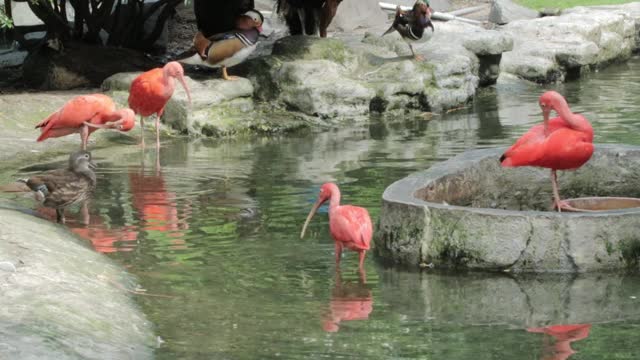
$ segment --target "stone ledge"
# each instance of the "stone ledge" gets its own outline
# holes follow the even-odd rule
[[[375,238],[375,252],[387,261],[408,266],[418,266],[422,263],[432,263],[438,267],[459,267],[472,269],[547,272],[578,272],[636,268],[640,259],[640,239],[637,229],[640,224],[640,208],[586,214],[564,213],[545,211],[551,204],[551,192],[548,170],[532,168],[503,169],[498,160],[504,149],[491,149],[471,151],[398,181],[387,188],[383,195],[383,204]],[[589,162],[576,172],[561,172],[560,181],[561,195],[565,197],[598,196],[640,196],[635,179],[640,176],[640,148],[614,145],[600,145]]]
[[[121,269],[110,262],[108,258],[91,250],[76,240],[63,228],[43,220],[11,210],[0,209],[0,265],[0,306],[3,310],[0,319],[1,353],[9,358],[102,359],[121,359],[125,358],[152,359],[155,342],[151,325],[126,292],[121,288],[133,286],[131,278]]]

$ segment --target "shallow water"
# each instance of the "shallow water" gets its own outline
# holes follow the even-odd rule
[[[388,121],[375,118],[354,128],[317,133],[308,132],[286,137],[164,143],[158,158],[153,147],[143,152],[134,146],[96,152],[99,164],[99,188],[90,206],[90,226],[81,226],[77,209],[70,210],[68,226],[98,250],[105,253],[137,276],[147,295],[136,296],[163,341],[156,352],[160,359],[193,358],[221,359],[270,358],[497,359],[640,359],[640,278],[635,273],[580,276],[514,276],[490,274],[416,272],[383,268],[371,254],[366,259],[366,283],[362,284],[357,273],[357,255],[351,252],[344,255],[341,275],[335,271],[332,241],[328,233],[326,209],[313,219],[306,239],[299,240],[300,229],[322,182],[335,181],[341,186],[343,202],[367,207],[376,222],[384,189],[397,179],[469,149],[509,145],[530,126],[542,120],[536,98],[546,89],[553,88],[565,94],[574,111],[583,113],[594,124],[597,142],[640,144],[640,58],[588,75],[584,80],[546,88],[515,80],[481,91],[473,103],[463,109],[433,116],[430,121],[420,117]],[[1,179],[59,165],[55,163],[4,172]],[[31,200],[10,198],[50,219],[54,213],[36,208]]]

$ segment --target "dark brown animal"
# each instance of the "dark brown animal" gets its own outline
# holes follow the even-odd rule
[[[290,31],[291,35],[319,35],[322,37],[327,37],[327,29],[333,19],[342,0],[278,0],[277,8],[277,12],[284,16],[287,25]]]

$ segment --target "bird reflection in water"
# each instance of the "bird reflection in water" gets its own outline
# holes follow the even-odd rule
[[[139,217],[139,225],[127,225],[120,227],[113,226],[105,223],[98,213],[84,221],[89,226],[83,226],[76,222],[71,222],[70,229],[79,236],[90,241],[95,249],[100,252],[107,253],[119,251],[132,251],[137,244],[140,231],[165,233],[170,239],[169,249],[181,249],[185,248],[184,236],[183,231],[189,227],[186,221],[180,221],[174,193],[167,191],[163,175],[159,162],[159,148],[156,146],[156,157],[155,168],[153,172],[145,172],[144,153],[143,154],[141,167],[130,169],[128,173],[129,177],[129,188],[131,192],[132,204]],[[182,216],[189,216],[184,210]]]
[[[591,328],[591,324],[572,324],[568,325],[555,325],[538,328],[528,328],[527,332],[546,334],[543,338],[543,351],[541,359],[544,360],[562,360],[569,359],[573,353],[577,353],[571,347],[572,342],[584,339],[588,337]],[[555,341],[551,341],[552,337]]]
[[[133,206],[139,215],[142,229],[146,231],[155,231],[165,233],[172,238],[170,248],[173,249],[185,249],[184,235],[183,230],[189,229],[186,220],[181,221],[178,212],[175,193],[167,191],[162,170],[160,166],[160,148],[156,146],[155,167],[155,171],[151,173],[145,171],[144,160],[144,150],[143,148],[142,165],[139,169],[130,169],[129,174],[130,188]]]
[[[335,283],[331,293],[331,299],[329,307],[329,311],[323,318],[322,328],[327,332],[336,332],[340,330],[340,322],[358,320],[367,320],[373,309],[373,300],[371,291],[366,284],[366,275],[363,268],[360,272],[360,276],[357,282],[343,281],[340,270],[336,270]]]

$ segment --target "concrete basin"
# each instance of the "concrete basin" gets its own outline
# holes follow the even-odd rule
[[[540,272],[582,272],[637,268],[640,255],[640,210],[635,199],[629,208],[621,199],[614,210],[593,211],[576,213],[560,213],[553,211],[549,170],[537,168],[502,168],[498,160],[505,148],[470,151],[398,181],[388,187],[383,194],[383,204],[374,239],[376,254],[389,263],[413,267],[432,264],[436,267],[451,267],[488,270]],[[559,172],[560,197],[580,202],[580,206],[587,206],[588,200],[575,198],[601,197],[640,198],[640,147],[613,145],[597,145],[592,159],[578,171]]]

